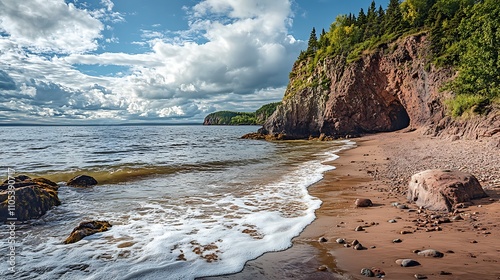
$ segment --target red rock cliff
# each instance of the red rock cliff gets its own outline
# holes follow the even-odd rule
[[[266,122],[260,132],[269,135],[278,135],[282,138],[292,139],[316,137],[322,134],[335,137],[356,136],[361,134],[396,130],[408,127],[416,128],[427,126],[429,133],[438,134],[448,125],[456,122],[446,117],[443,100],[451,94],[440,92],[439,88],[453,77],[454,71],[448,68],[435,68],[429,61],[429,42],[426,34],[405,37],[363,56],[360,60],[348,64],[344,57],[328,58],[318,63],[312,71],[307,71],[306,61],[296,63],[291,74],[290,82],[281,105]],[[498,123],[500,119],[497,113],[491,123]],[[446,124],[440,128],[444,119]]]

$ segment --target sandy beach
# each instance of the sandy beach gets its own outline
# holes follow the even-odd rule
[[[322,181],[310,187],[310,193],[324,201],[316,213],[317,219],[293,240],[293,246],[286,251],[269,253],[247,263],[243,271],[232,275],[213,277],[209,279],[366,279],[360,272],[363,268],[378,268],[383,271],[386,279],[440,279],[500,279],[500,244],[500,153],[490,138],[471,140],[441,139],[423,135],[419,130],[411,132],[402,131],[372,135],[355,139],[359,147],[339,153],[340,158],[330,163],[337,168],[327,173]],[[408,202],[405,194],[409,177],[413,174],[428,169],[455,169],[471,173],[478,178],[489,197],[473,201],[474,205],[464,208],[453,214],[419,210],[417,206]],[[435,249],[445,254],[442,258],[418,256],[414,250]],[[354,201],[358,198],[370,198],[374,204],[371,208],[355,208]],[[357,239],[365,249],[357,250],[335,242],[339,238],[344,238],[348,244]],[[413,267],[402,267],[394,261],[407,258],[418,261],[420,265]],[[409,209],[400,209],[392,205],[397,202],[408,205]],[[418,219],[429,221],[424,226],[415,224]],[[359,226],[363,227],[363,231],[354,231]]]

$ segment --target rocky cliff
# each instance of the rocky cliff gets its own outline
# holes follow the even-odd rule
[[[260,133],[281,139],[295,139],[317,137],[322,134],[333,137],[357,136],[361,134],[396,130],[407,127],[414,128],[427,127],[427,132],[438,135],[446,130],[451,133],[474,137],[474,132],[463,132],[471,129],[468,125],[452,120],[446,116],[444,101],[452,93],[439,91],[443,84],[453,78],[455,72],[449,68],[437,68],[429,62],[429,39],[425,33],[406,37],[392,43],[384,45],[369,53],[365,53],[359,60],[348,63],[344,57],[327,58],[315,65],[311,72],[307,70],[307,60],[295,63],[290,76],[290,82],[281,105],[265,123]],[[480,119],[475,127],[485,126],[482,133],[492,133],[491,128],[499,124],[500,118],[497,109],[486,120]],[[446,128],[450,126],[461,127],[457,132]]]

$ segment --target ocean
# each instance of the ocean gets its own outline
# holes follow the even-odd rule
[[[323,173],[334,168],[324,163],[337,158],[337,152],[355,144],[347,140],[326,142],[310,141],[289,141],[271,142],[240,139],[243,134],[256,131],[256,126],[8,126],[0,127],[0,149],[2,156],[3,179],[7,179],[7,168],[15,170],[15,175],[25,174],[34,177],[44,177],[60,183],[59,196],[62,203],[40,218],[16,227],[16,274],[10,274],[7,258],[9,229],[4,224],[0,233],[2,258],[0,269],[0,279],[186,279],[239,272],[248,260],[254,259],[266,252],[283,250],[291,246],[291,240],[315,219],[314,211],[320,207],[322,201],[309,195],[307,188],[323,178]],[[107,220],[114,226],[110,230],[87,237],[77,243],[66,245],[62,242],[79,223],[86,220]],[[99,183],[96,187],[85,189],[65,186],[64,182],[79,174],[92,175]]]

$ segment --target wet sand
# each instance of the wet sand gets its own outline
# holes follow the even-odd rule
[[[429,279],[500,279],[500,150],[488,146],[488,139],[471,141],[466,140],[452,141],[422,136],[419,131],[408,133],[400,131],[363,137],[354,140],[359,144],[357,148],[340,152],[340,158],[330,163],[337,169],[326,173],[324,179],[310,188],[310,193],[323,201],[321,208],[316,211],[317,219],[293,240],[293,246],[286,251],[269,253],[247,263],[243,271],[237,274],[215,277],[205,279],[366,279],[360,273],[362,268],[379,268],[384,271],[387,279],[415,279],[415,274],[425,275]],[[423,210],[419,214],[416,206],[406,201],[405,193],[408,177],[416,171],[421,171],[429,168],[444,168],[459,169],[477,176],[489,197],[474,201],[474,205],[460,210],[459,215],[464,219],[445,223],[438,223],[439,218],[434,219],[435,225],[416,226],[415,219],[437,214],[441,215],[441,220],[451,215]],[[413,250],[435,249],[445,254],[441,259],[416,255]],[[336,238],[344,238],[349,243],[356,239],[364,246],[366,250],[358,250],[336,243]],[[414,267],[400,267],[394,260],[403,258],[412,258],[422,264]],[[375,206],[366,208],[355,208],[354,201],[358,198],[370,198]],[[391,205],[395,202],[407,204],[410,209],[399,209]],[[355,231],[356,226],[362,226],[364,231]],[[393,239],[400,239],[401,243],[394,243]],[[319,242],[323,236],[327,241]],[[391,218],[397,222],[390,223]]]

